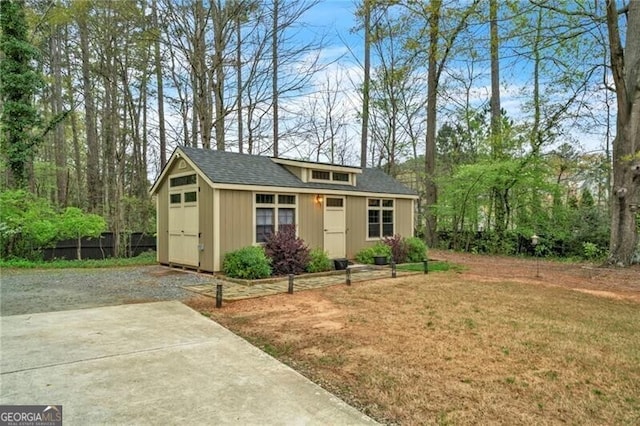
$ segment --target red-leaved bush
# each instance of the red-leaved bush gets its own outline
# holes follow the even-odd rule
[[[307,266],[309,262],[309,249],[303,240],[295,235],[295,225],[286,225],[281,227],[279,231],[268,236],[265,242],[264,248],[267,256],[272,260],[271,266],[273,275],[278,275],[299,274],[305,272]]]
[[[407,261],[408,253],[409,249],[406,242],[404,238],[397,234],[392,237],[384,237],[384,243],[391,249],[392,257],[393,261],[397,264],[404,263]]]

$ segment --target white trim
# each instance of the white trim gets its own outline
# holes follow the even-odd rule
[[[195,173],[206,182],[209,186],[213,187],[214,185],[213,181],[210,180],[206,174],[202,172],[200,168],[194,163],[191,160],[180,148],[176,148],[176,149],[168,160],[160,174],[156,179],[156,180],[149,190],[149,194],[155,194],[157,191],[161,183],[164,182],[169,170],[172,168],[173,164],[176,159],[184,159],[189,166],[194,170],[190,172],[180,172],[186,174]]]
[[[420,198],[416,195],[388,193],[376,193],[360,191],[347,191],[338,189],[312,188],[291,187],[269,186],[265,186],[241,184],[228,184],[218,183],[211,186],[215,189],[235,190],[268,193],[282,193],[305,194],[317,194],[321,193],[330,195],[349,196],[361,196],[373,198],[400,199],[416,199]]]
[[[285,192],[263,191],[252,191],[252,245],[261,245],[264,243],[256,241],[256,212],[257,208],[268,208],[273,209],[274,216],[273,219],[274,232],[277,232],[279,227],[278,218],[279,218],[278,211],[281,208],[285,209],[290,207],[294,209],[294,223],[296,232],[296,236],[299,236],[299,210],[300,200],[299,193],[295,192]],[[274,196],[274,203],[271,204],[267,203],[256,203],[256,194],[265,194]],[[278,195],[286,195],[295,197],[295,204],[280,204],[278,201]]]
[[[388,197],[379,197],[373,196],[371,197],[367,197],[365,201],[365,217],[365,241],[379,241],[383,239],[388,236],[383,235],[383,228],[384,224],[383,219],[383,211],[393,211],[393,223],[392,221],[393,229],[392,236],[396,235],[396,225],[397,221],[396,206],[396,199]],[[380,236],[376,237],[369,237],[369,217],[368,212],[370,209],[374,210],[378,210],[380,213]],[[368,203],[370,199],[380,200],[380,206],[374,207],[370,207]],[[383,200],[393,200],[393,207],[383,207]]]

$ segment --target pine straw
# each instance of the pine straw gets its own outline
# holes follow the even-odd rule
[[[558,287],[512,282],[479,282],[454,272],[373,281],[358,284],[236,302],[215,311],[212,299],[193,299],[191,305],[285,362],[381,422],[403,424],[558,424],[640,424],[640,305],[632,301],[606,298]]]

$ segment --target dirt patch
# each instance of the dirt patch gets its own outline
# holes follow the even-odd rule
[[[598,296],[632,300],[640,303],[640,265],[634,265],[628,268],[620,268],[588,263],[577,263],[549,261],[543,259],[517,258],[500,256],[477,255],[465,253],[431,250],[430,257],[459,264],[464,266],[463,277],[484,282],[497,282],[506,280],[535,285],[554,286],[582,291]]]
[[[637,424],[640,417],[640,269],[610,269],[587,265],[430,251],[430,257],[463,265],[462,272],[435,273],[328,287],[322,289],[228,303],[216,310],[212,298],[196,297],[186,303],[208,315],[381,422],[397,424],[594,424]]]

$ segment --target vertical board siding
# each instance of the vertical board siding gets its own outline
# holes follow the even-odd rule
[[[395,233],[407,238],[413,236],[414,225],[412,222],[412,217],[413,201],[405,199],[395,199]]]
[[[298,197],[298,234],[310,248],[319,248],[324,249],[324,229],[323,206],[315,201],[316,194],[299,194]]]
[[[367,221],[366,198],[359,196],[346,196],[346,223],[347,231],[346,254],[349,259],[354,259],[357,252],[366,247],[373,245],[376,242],[366,241]]]
[[[214,254],[220,257],[220,265],[222,265],[225,253],[236,250],[253,244],[254,236],[253,238],[254,229],[252,192],[248,191],[226,190],[220,190],[220,253]]]
[[[199,230],[200,234],[199,241],[203,248],[200,252],[200,265],[199,269],[210,272],[214,272],[214,239],[215,237],[213,229],[213,190],[203,179],[199,177],[198,182],[200,190],[199,193]]]

